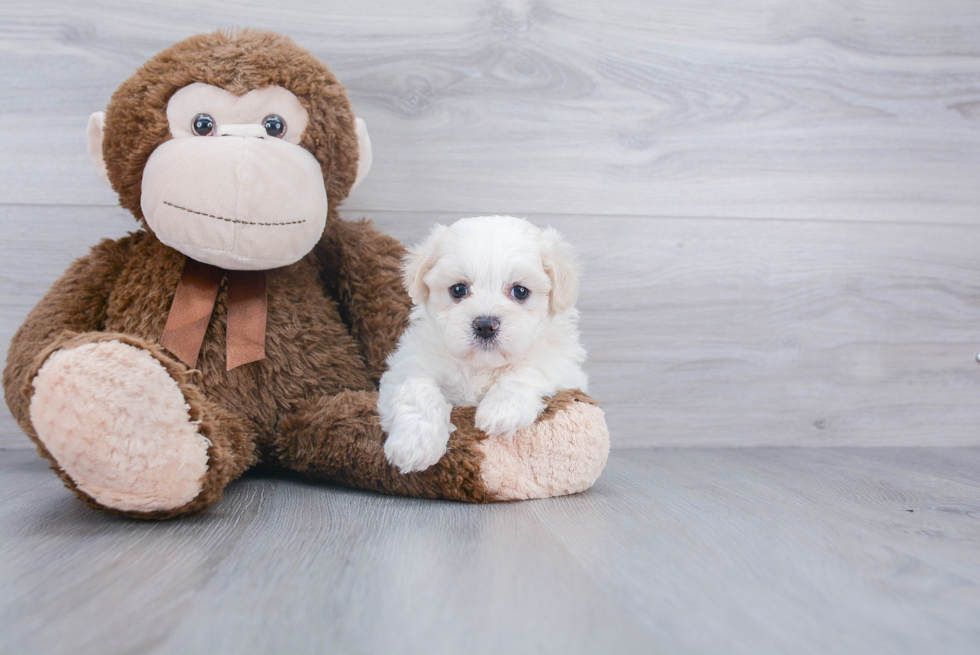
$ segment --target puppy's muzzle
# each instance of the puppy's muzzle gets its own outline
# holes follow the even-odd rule
[[[500,322],[496,317],[482,316],[474,319],[473,324],[474,333],[477,339],[486,342],[493,340],[497,335],[500,328]]]

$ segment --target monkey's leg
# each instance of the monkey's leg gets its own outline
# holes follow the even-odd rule
[[[41,454],[52,462],[52,468],[89,506],[135,517],[160,519],[201,512],[221,498],[224,487],[255,461],[254,439],[241,421],[206,398],[190,380],[191,374],[158,347],[127,335],[107,333],[85,333],[71,338],[40,354],[24,390],[29,400],[30,432]]]
[[[424,471],[403,475],[387,463],[383,450],[384,438],[376,412],[377,393],[369,392],[347,392],[310,401],[284,423],[277,445],[280,464],[310,476],[353,487],[406,496],[451,499],[472,502],[488,502],[548,497],[580,492],[592,486],[604,467],[610,444],[602,410],[585,394],[576,390],[557,393],[536,423],[510,439],[488,438],[474,426],[475,408],[455,408],[451,419],[456,429],[451,436],[447,453],[439,462]]]

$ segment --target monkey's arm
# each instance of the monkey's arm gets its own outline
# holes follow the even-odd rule
[[[75,261],[29,314],[26,320],[14,336],[9,349],[3,377],[3,384],[6,402],[12,414],[25,431],[29,430],[28,397],[24,392],[40,364],[37,360],[42,353],[48,354],[77,333],[102,331],[105,320],[109,293],[126,259],[132,236],[115,241],[104,240],[93,248],[90,253]]]
[[[377,383],[385,369],[385,359],[396,347],[400,336],[407,326],[411,303],[402,285],[401,258],[405,250],[397,240],[381,233],[366,221],[352,222],[329,218],[323,238],[315,251],[323,267],[324,283],[338,301],[342,315],[361,345],[371,378]]]
[[[427,498],[443,498],[477,503],[547,497],[575,493],[589,488],[600,475],[609,451],[609,436],[601,409],[585,394],[576,390],[563,390],[546,400],[546,409],[531,428],[518,432],[513,439],[489,438],[475,426],[475,407],[453,408],[451,420],[456,429],[450,437],[447,452],[438,462],[422,471],[402,474],[387,461],[384,450],[385,437],[376,412],[377,393],[364,391],[345,391],[329,397],[310,399],[285,421],[275,447],[280,465],[310,476],[361,489],[369,489],[388,494]]]

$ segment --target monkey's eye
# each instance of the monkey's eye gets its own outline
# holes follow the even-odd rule
[[[530,291],[526,287],[519,285],[515,285],[511,290],[511,294],[515,299],[519,301],[523,301],[527,299],[529,295]]]
[[[464,297],[468,294],[468,288],[465,284],[457,283],[450,288],[450,292],[451,296],[455,299],[460,299]]]
[[[192,122],[192,129],[195,134],[199,136],[210,136],[214,134],[215,128],[215,124],[214,120],[210,115],[201,113],[195,117]]]
[[[263,125],[268,135],[273,137],[280,138],[285,134],[286,129],[286,125],[283,119],[279,116],[274,114],[266,117],[263,121]]]

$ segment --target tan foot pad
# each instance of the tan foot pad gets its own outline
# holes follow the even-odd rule
[[[479,444],[485,455],[481,470],[483,482],[488,491],[501,500],[518,500],[550,497],[578,493],[591,487],[599,477],[605,465],[609,450],[609,435],[602,409],[592,403],[575,401],[568,404],[546,420],[541,419],[529,428],[519,431],[512,439],[488,437]]]
[[[48,358],[33,381],[34,393],[30,407],[31,420],[40,440],[77,487],[104,506],[125,511],[150,511],[174,509],[187,504],[200,493],[207,470],[209,441],[198,432],[198,425],[191,420],[188,406],[178,384],[148,351],[115,341],[106,341],[55,352]]]

